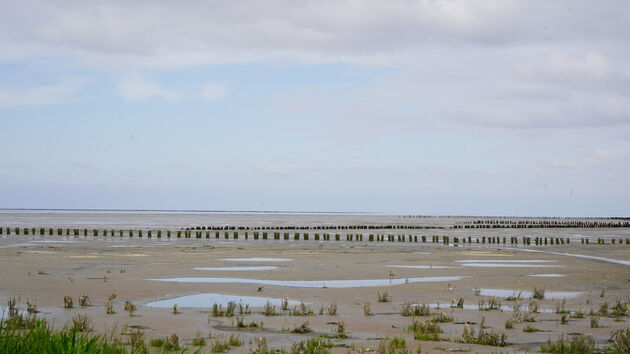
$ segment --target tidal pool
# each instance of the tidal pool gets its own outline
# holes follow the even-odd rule
[[[532,292],[528,291],[524,291],[509,289],[492,289],[487,288],[483,289],[480,289],[480,296],[491,296],[505,298],[512,296],[516,296],[520,292],[522,299],[526,299],[532,297]],[[545,291],[545,299],[556,299],[571,298],[576,297],[584,293],[581,292],[553,291]]]
[[[527,275],[525,276],[534,277],[542,277],[555,278],[564,277],[567,275],[561,274],[550,273],[546,274],[533,274]]]
[[[240,267],[196,267],[192,269],[196,270],[219,271],[255,271],[272,270],[276,270],[279,268],[276,266],[244,266]]]
[[[506,259],[494,260],[486,259],[478,260],[480,259],[476,259],[474,260],[456,260],[453,262],[462,263],[540,263],[557,262],[554,260],[510,260]]]
[[[214,303],[225,306],[231,301],[237,303],[247,304],[251,307],[264,307],[268,301],[273,305],[280,306],[282,305],[282,299],[262,297],[250,296],[229,295],[214,293],[205,293],[203,294],[189,295],[175,298],[156,301],[145,304],[145,306],[155,308],[171,308],[176,304],[181,308],[211,308]],[[297,301],[289,300],[289,305],[297,305],[301,303]]]
[[[226,261],[230,261],[249,262],[280,262],[293,261],[293,259],[281,258],[273,258],[257,257],[253,257],[251,258],[230,258],[220,259],[218,260]]]
[[[386,267],[397,268],[419,269],[440,269],[455,268],[457,267],[444,266],[424,265],[386,265]]]
[[[240,278],[218,277],[191,277],[169,278],[154,278],[145,280],[169,282],[194,283],[246,283],[264,285],[281,286],[307,288],[350,288],[363,287],[386,286],[399,285],[408,283],[425,282],[439,282],[456,281],[465,278],[464,276],[445,276],[443,277],[420,277],[381,279],[359,279],[337,280],[316,280],[302,281],[296,280],[292,281]]]
[[[530,264],[526,263],[513,264],[499,263],[465,263],[461,266],[468,267],[475,267],[498,268],[554,268],[563,267],[565,266],[553,265]]]

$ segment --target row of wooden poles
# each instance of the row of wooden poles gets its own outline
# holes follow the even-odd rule
[[[179,230],[175,231],[167,230],[111,230],[56,228],[0,228],[0,235],[9,235],[72,236],[77,237],[81,236],[126,237],[166,238],[227,239],[238,240],[241,236],[245,239],[253,238],[255,240],[311,240],[310,233],[267,232],[207,231]],[[315,241],[356,241],[381,242],[440,243],[446,245],[473,244],[536,245],[540,246],[549,245],[570,245],[570,238],[547,237],[531,237],[527,236],[517,237],[466,237],[411,235],[353,234],[346,234],[314,233],[311,239]],[[612,238],[608,240],[601,238],[592,239],[586,238],[580,238],[581,244],[630,244],[630,239]]]

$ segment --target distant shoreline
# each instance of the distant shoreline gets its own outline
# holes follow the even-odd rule
[[[506,215],[441,215],[419,214],[400,213],[368,212],[352,211],[348,212],[338,211],[297,211],[275,210],[214,210],[192,209],[105,209],[87,208],[83,209],[77,208],[0,208],[0,212],[15,211],[29,211],[40,212],[44,211],[55,212],[95,212],[116,213],[120,212],[133,213],[145,213],[149,212],[162,213],[196,213],[219,214],[276,214],[299,215],[359,215],[412,217],[423,218],[506,218],[513,219],[515,218],[538,219],[622,219],[620,220],[630,219],[630,216],[518,216],[514,215],[510,216]]]

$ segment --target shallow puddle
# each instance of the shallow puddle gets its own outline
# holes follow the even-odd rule
[[[535,274],[527,275],[525,276],[534,277],[538,277],[555,278],[564,277],[567,275],[561,274],[556,274],[550,273],[548,274]]]
[[[456,260],[453,262],[462,263],[540,263],[557,262],[554,260],[507,260],[503,259],[499,260],[483,259],[481,260],[478,259],[474,260]]]
[[[184,277],[178,278],[146,279],[146,280],[170,282],[197,283],[244,283],[279,286],[307,288],[349,288],[399,285],[408,283],[425,282],[438,282],[457,281],[466,277],[461,276],[447,276],[443,277],[423,277],[388,279],[360,279],[338,280],[322,280],[300,281],[290,281],[257,279],[234,278],[222,277]]]
[[[480,289],[480,296],[489,296],[505,298],[515,296],[520,292],[518,290],[504,289],[490,289],[486,288],[484,289]],[[584,294],[580,292],[552,291],[545,291],[544,298],[547,299],[555,299],[572,298]],[[528,299],[532,296],[532,292],[528,291],[520,291],[521,299]]]
[[[630,266],[630,261],[614,259],[603,257],[585,255],[577,254],[565,253],[548,251],[538,250],[525,249],[511,248],[506,248],[510,250],[515,250],[527,252],[533,252],[551,254],[564,256],[575,257],[594,260],[617,264],[628,266]]]
[[[262,297],[248,296],[231,295],[212,293],[206,293],[204,294],[199,294],[179,297],[171,299],[162,300],[148,303],[144,306],[156,308],[171,308],[176,304],[181,308],[211,308],[214,303],[219,305],[226,306],[230,301],[249,305],[251,307],[264,307],[268,301],[273,305],[280,306],[282,305],[282,299]],[[289,300],[289,304],[291,306],[300,304],[300,302]]]
[[[251,258],[230,258],[220,259],[218,260],[225,261],[230,261],[249,262],[278,262],[293,261],[293,259],[281,258],[273,258],[257,257],[253,257]]]
[[[386,265],[386,267],[397,268],[419,269],[440,269],[455,268],[457,267],[443,266],[423,265]]]
[[[563,267],[565,266],[553,265],[530,264],[526,263],[513,264],[501,263],[465,263],[461,266],[468,267],[473,267],[496,268],[554,268]]]
[[[276,270],[279,268],[276,266],[242,266],[240,267],[197,267],[192,269],[196,270],[217,271],[255,271],[272,270]]]

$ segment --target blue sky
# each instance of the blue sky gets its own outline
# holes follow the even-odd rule
[[[228,2],[112,1],[30,1],[0,3],[0,208],[75,208],[352,211],[430,214],[600,216],[630,214],[628,179],[630,168],[630,78],[627,15],[630,5],[622,1],[568,1],[542,2],[518,1],[272,1],[265,4],[240,0]]]

